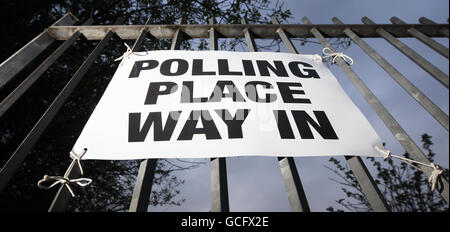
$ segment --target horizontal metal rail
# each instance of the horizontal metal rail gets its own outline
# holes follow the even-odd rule
[[[99,40],[103,38],[110,29],[123,39],[130,40],[134,40],[138,38],[140,33],[143,28],[147,29],[152,36],[158,39],[170,39],[174,37],[174,33],[179,29],[191,38],[209,38],[209,31],[212,26],[218,33],[218,38],[245,38],[245,28],[254,33],[254,38],[278,38],[279,34],[277,31],[280,27],[292,38],[315,38],[311,31],[312,28],[316,28],[321,31],[326,38],[337,37],[345,37],[343,30],[348,28],[363,38],[379,38],[380,36],[376,30],[380,27],[398,38],[403,37],[412,37],[408,30],[412,27],[430,37],[445,37],[445,34],[441,33],[442,30],[448,29],[448,24],[378,24],[374,25],[354,24],[346,24],[342,25],[330,24],[314,24],[310,25],[302,24],[285,24],[281,25],[271,24],[216,24],[212,25],[208,24],[182,24],[180,25],[103,25],[81,26],[51,26],[45,30],[55,39],[60,40],[65,40],[71,37],[76,31],[80,31],[88,40]]]

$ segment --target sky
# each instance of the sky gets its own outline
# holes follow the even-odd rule
[[[449,0],[443,0],[380,0],[374,1],[364,0],[346,0],[336,1],[314,0],[285,0],[285,9],[290,9],[293,17],[288,23],[301,23],[302,17],[306,16],[315,24],[332,24],[331,18],[335,16],[345,23],[354,24],[361,24],[361,18],[366,16],[376,23],[389,24],[393,15],[408,23],[415,24],[422,15],[438,23],[446,23],[449,16]],[[400,87],[390,76],[353,42],[350,48],[341,51],[354,59],[355,63],[352,68],[377,97],[414,141],[421,148],[421,135],[426,133],[432,136],[433,150],[436,154],[435,163],[445,168],[449,168],[449,133]],[[291,211],[278,163],[276,157],[227,157],[227,165],[230,211]],[[341,208],[335,201],[345,197],[340,186],[330,179],[338,177],[324,167],[332,165],[328,161],[329,157],[294,157],[311,211],[324,211],[330,206]],[[364,39],[371,46],[406,77],[448,115],[449,111],[449,91],[431,76],[383,39]],[[204,162],[199,168],[174,173],[186,181],[178,197],[187,200],[180,206],[149,207],[149,211],[155,212],[164,211],[210,211],[210,172],[209,159],[190,159],[193,161]],[[349,96],[361,111],[392,153],[400,155],[405,152],[399,143],[342,71],[337,65],[331,65],[330,69]],[[414,38],[399,39],[409,46],[448,75],[449,71],[448,60]],[[323,47],[318,44],[310,43],[303,47],[298,42],[294,42],[300,54],[321,54]],[[448,48],[450,40],[442,38],[433,38]],[[375,173],[369,163],[365,162],[372,174]],[[344,157],[334,157],[344,163]],[[287,52],[284,46],[280,52]]]

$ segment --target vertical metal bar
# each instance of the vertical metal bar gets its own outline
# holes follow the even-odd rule
[[[141,161],[134,189],[132,198],[129,209],[129,212],[146,212],[149,204],[149,200],[153,183],[154,178],[154,174],[157,164],[158,159],[146,159]],[[181,43],[183,39],[183,35],[179,28],[172,39],[171,50],[179,49]],[[132,51],[138,51],[147,33],[147,29],[142,29],[141,33],[135,43],[133,47]],[[178,22],[178,25],[185,21],[182,17]],[[150,18],[149,18],[146,23],[147,26],[150,22]]]
[[[283,177],[288,198],[291,208],[292,212],[310,212],[309,206],[297,169],[293,157],[278,157],[278,161],[280,168],[281,173]]]
[[[181,42],[185,39],[186,35],[185,36],[184,32],[179,29],[178,28],[172,39],[171,50],[178,50],[180,48]],[[177,24],[180,25],[186,22],[186,19],[183,17],[178,20]]]
[[[150,197],[153,183],[155,170],[157,165],[157,159],[144,159],[140,164],[133,193],[132,198],[129,209],[129,212],[147,212]],[[138,52],[148,32],[145,28],[142,29],[138,38],[133,45],[132,52]],[[151,22],[149,17],[145,25],[147,25]]]
[[[227,181],[226,162],[226,158],[211,158],[210,162],[211,176],[211,212],[229,212],[229,207],[228,186]]]
[[[64,16],[59,19],[53,24],[50,26],[64,26],[73,25],[74,23],[79,21],[79,20],[75,15],[70,12],[67,12]]]
[[[227,177],[226,162],[226,158],[210,158],[211,186],[211,212],[229,212],[229,203],[228,188]],[[210,50],[218,50],[218,38],[216,29],[212,26],[209,31],[210,46]],[[214,17],[209,19],[209,24],[213,26],[216,22]]]
[[[338,58],[337,63],[339,66],[350,79],[354,85],[360,92],[369,104],[381,119],[403,147],[411,156],[414,160],[429,164],[430,162],[425,155],[398,123],[372,92],[342,58]],[[313,27],[310,31],[320,42],[324,47],[328,47],[335,52],[335,49],[331,45],[324,37],[316,27]],[[442,189],[439,191],[444,199],[449,203],[449,188],[448,183],[445,179],[441,178],[442,184]],[[424,167],[423,169],[425,174],[429,177],[433,170],[430,168]],[[305,17],[302,19],[305,24],[313,24]]]
[[[370,185],[370,183],[374,183],[373,179],[362,161],[357,157],[347,156],[347,162],[349,163],[350,167],[357,177],[359,183],[365,191],[365,193],[368,197],[372,207],[376,211],[389,211],[389,208],[384,198],[381,194],[376,185]],[[280,167],[282,167],[282,172],[287,172],[287,165],[289,165],[287,159],[292,159],[292,164],[290,165],[295,165],[292,158],[285,158],[286,162],[282,163],[283,160],[280,160]],[[286,173],[285,181],[286,186],[288,190],[289,195],[289,188],[287,187],[290,183],[286,180],[289,180],[289,175],[290,174]],[[293,204],[291,202],[291,207]]]
[[[435,41],[429,37],[413,27],[412,27],[408,29],[408,32],[413,36],[428,46],[440,54],[448,59],[449,57],[449,49],[444,46],[441,44]],[[397,17],[393,16],[390,20],[395,24],[406,24],[406,23]]]
[[[376,32],[400,51],[432,76],[442,84],[448,88],[449,88],[449,76],[447,75],[432,64],[405,44],[391,34],[379,26],[376,31]],[[366,24],[376,24],[367,17],[363,17],[362,22]]]
[[[157,165],[157,159],[144,159],[140,164],[140,165],[133,193],[132,198],[129,209],[129,212],[147,212],[150,197],[153,183],[155,170]]]
[[[218,50],[218,37],[216,29],[212,26],[209,31],[209,32],[210,50],[213,51]],[[210,25],[214,25],[216,22],[215,18],[214,17],[209,19],[209,23]]]
[[[427,97],[418,89],[405,77],[396,69],[363,40],[350,29],[345,27],[344,33],[350,38],[364,51],[394,79],[402,87],[428,112],[448,131],[449,129],[449,117]],[[333,17],[332,21],[337,24],[344,24],[337,17]]]
[[[297,170],[295,162],[293,157],[278,157],[278,162],[280,169],[285,185],[286,190],[291,208],[292,212],[309,212],[310,210],[306,195],[303,188],[300,177]],[[279,34],[283,42],[290,52],[293,53],[298,54],[298,52],[285,33],[283,29],[282,30],[280,26],[279,30]],[[247,42],[253,43],[253,39],[251,34],[245,34]],[[275,24],[279,24],[278,20],[274,17],[271,21]],[[255,44],[248,44],[248,48],[254,47],[257,52]],[[247,36],[249,37],[247,40]]]
[[[298,54],[298,52],[294,45],[292,43],[285,31],[280,27],[276,31],[279,36],[286,47],[290,53],[293,53]],[[272,17],[272,23],[275,24],[280,24],[276,17]]]
[[[245,30],[244,28],[244,33],[246,41],[246,42],[248,49],[249,52],[256,52],[257,50],[256,44],[254,40],[254,33],[247,28]],[[242,18],[241,20],[241,24],[248,24],[246,18]]]
[[[139,52],[139,51],[142,46],[142,44],[148,33],[148,32],[146,28],[142,28],[144,29],[141,29],[140,33],[133,46],[131,50],[133,51],[131,52]],[[150,18],[146,21],[145,25],[149,25],[150,23]]]
[[[183,40],[185,36],[184,32],[179,29],[177,29],[173,37],[171,46],[171,50],[178,50],[180,47],[181,43]],[[180,18],[177,23],[178,24],[180,25],[185,23],[185,18]]]
[[[105,36],[97,45],[80,67],[74,75],[69,81],[44,114],[15,153],[14,153],[12,159],[18,150],[21,157],[16,160],[15,163],[19,164],[26,156],[29,151],[46,128],[53,118],[76,87],[88,70],[89,68],[113,36],[114,32],[110,30]],[[48,211],[51,212],[61,212],[65,210],[71,196],[67,188],[62,185],[59,189]],[[80,176],[80,172],[79,168],[74,168],[74,163],[73,161],[68,170],[69,178],[76,178]],[[114,24],[122,24],[125,20],[122,18],[118,18]],[[22,144],[27,144],[26,148],[21,149]],[[34,128],[38,128],[36,132]]]
[[[419,17],[419,22],[422,24],[436,24],[435,22],[425,17],[421,17],[420,19]],[[440,31],[441,34],[447,37],[449,37],[449,29],[447,28],[442,28]]]
[[[80,37],[81,33],[77,31],[67,40],[65,41],[45,60],[16,88],[0,103],[0,119],[4,114],[39,78],[63,53]],[[90,25],[94,20],[90,19],[82,25]]]
[[[363,161],[359,157],[351,156],[345,156],[346,160],[355,176],[357,181],[366,197],[373,210],[379,212],[386,212],[391,211],[384,197],[381,193],[369,172],[368,171]],[[305,21],[309,24],[311,22]]]
[[[6,60],[0,64],[0,89],[11,80],[26,66],[35,58],[40,54],[56,40],[50,36],[45,30],[11,56]],[[73,25],[75,21],[70,13],[66,13],[64,16],[52,25]]]
[[[360,157],[356,156],[345,156],[346,160],[357,180],[357,181],[360,186],[370,205],[374,211],[379,212],[389,212],[390,208],[387,203],[385,198],[381,193],[377,185],[373,179],[370,173],[366,167],[363,161]]]

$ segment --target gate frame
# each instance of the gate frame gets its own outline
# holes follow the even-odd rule
[[[150,17],[144,25],[121,25],[124,19],[119,19],[112,25],[90,25],[92,18],[79,26],[71,26],[78,20],[69,12],[3,62],[0,66],[0,89],[10,81],[26,66],[56,40],[66,40],[9,95],[0,104],[0,118],[57,59],[78,38],[90,40],[101,40],[45,112],[0,171],[0,192],[3,190],[15,172],[89,68],[111,38],[130,39],[136,40],[132,50],[137,52],[148,34],[157,39],[172,38],[171,50],[179,49],[181,41],[190,38],[210,38],[210,50],[218,50],[218,38],[245,38],[249,52],[258,52],[254,38],[280,38],[290,53],[300,54],[289,38],[317,38],[322,45],[336,51],[325,38],[339,38],[347,36],[359,46],[404,88],[448,131],[448,116],[365,42],[361,38],[383,38],[416,63],[448,89],[448,76],[410,48],[400,42],[397,38],[410,37],[416,38],[448,59],[448,49],[429,37],[449,37],[448,24],[437,24],[424,17],[419,18],[420,24],[408,24],[395,17],[390,18],[393,24],[376,24],[366,17],[361,18],[364,24],[345,24],[335,17],[332,19],[335,24],[312,24],[305,16],[302,20],[305,24],[280,24],[276,18],[272,18],[272,24],[248,24],[246,19],[242,17],[241,24],[216,24],[215,19],[211,18],[208,24],[185,24],[181,18],[176,25],[150,25]],[[430,162],[425,155],[371,91],[343,59],[338,57],[337,63],[409,154],[415,160],[429,164]],[[293,157],[278,157],[278,161],[292,211],[310,211],[306,196]],[[345,156],[346,160],[374,211],[390,211],[390,208],[360,157],[352,156]],[[226,169],[226,158],[211,158],[211,211],[229,212],[228,187]],[[152,158],[141,161],[129,212],[147,211],[157,160]],[[70,198],[67,188],[61,186],[48,211],[64,211]],[[443,186],[441,194],[445,200],[449,202],[448,182],[442,178]],[[80,174],[78,168],[69,168],[69,178],[77,178]],[[424,172],[427,176],[431,176],[432,168],[425,168]]]

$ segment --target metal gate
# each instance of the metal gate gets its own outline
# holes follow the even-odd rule
[[[367,17],[362,18],[363,24],[345,24],[335,17],[332,20],[335,24],[314,24],[306,17],[302,19],[304,24],[280,24],[276,18],[272,18],[272,24],[248,24],[244,17],[241,24],[216,24],[214,18],[210,19],[209,24],[187,24],[181,19],[175,25],[152,25],[147,22],[145,25],[122,25],[124,19],[119,19],[112,25],[91,25],[92,19],[87,20],[84,24],[74,26],[77,19],[69,12],[19,50],[0,65],[0,89],[13,79],[17,74],[56,40],[65,41],[52,53],[0,103],[0,118],[77,39],[101,40],[38,121],[0,171],[0,193],[4,189],[20,165],[88,70],[110,40],[115,37],[125,40],[135,40],[132,50],[137,52],[148,34],[157,39],[172,39],[171,50],[180,49],[180,43],[186,39],[209,38],[210,50],[218,50],[218,38],[245,38],[249,52],[257,52],[255,38],[266,39],[280,38],[282,42],[290,53],[299,53],[291,41],[291,38],[315,38],[324,46],[336,51],[326,38],[341,38],[348,37],[379,65],[427,111],[448,133],[449,127],[449,117],[393,66],[370,46],[363,38],[383,38],[433,77],[448,89],[449,85],[449,76],[443,72],[397,38],[416,38],[443,56],[449,59],[449,49],[435,41],[431,37],[449,37],[448,24],[438,24],[424,17],[419,19],[420,24],[408,24],[395,17],[391,18],[392,24],[376,24]],[[430,162],[422,151],[383,105],[346,62],[341,57],[336,62],[402,146],[414,160],[429,164]],[[278,157],[277,161],[285,183],[286,191],[292,211],[310,211],[307,199],[293,157]],[[354,156],[344,156],[347,162],[374,211],[391,211],[387,203],[360,157]],[[229,211],[229,206],[226,165],[226,158],[211,158],[211,211]],[[148,159],[141,162],[129,211],[147,211],[157,159]],[[61,186],[48,211],[64,211],[70,197],[68,190]],[[443,180],[443,186],[440,193],[445,200],[449,202],[449,188],[447,180]],[[73,169],[74,161],[69,170],[70,179],[80,176],[78,167]],[[431,175],[432,169],[427,167],[424,171],[427,176]]]

